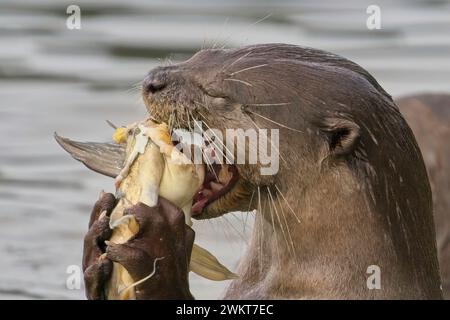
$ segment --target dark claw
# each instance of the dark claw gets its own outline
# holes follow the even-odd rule
[[[110,193],[101,193],[99,199],[94,206],[90,218],[89,229],[84,239],[83,264],[83,270],[86,270],[91,264],[96,263],[99,256],[103,253],[105,248],[104,241],[111,237],[112,231],[109,227],[109,216],[115,205],[116,201],[114,196]],[[104,211],[104,215],[99,221],[98,219]]]
[[[85,237],[85,245],[96,245],[101,247],[103,245],[104,241],[109,239],[110,238],[112,234],[112,230],[110,229],[109,224],[110,219],[107,215],[101,219],[97,221],[94,222]]]
[[[85,288],[88,299],[94,300],[105,299],[104,292],[104,287],[111,275],[113,265],[111,261],[107,259],[101,259],[87,268],[84,273],[85,284],[86,288]]]
[[[89,223],[89,228],[97,219],[98,221],[99,216],[105,211],[107,216],[109,216],[114,208],[116,204],[116,199],[112,193],[101,193],[100,196],[99,200],[96,202],[92,211]]]
[[[95,206],[91,216],[91,226],[85,238],[84,261],[86,288],[86,293],[89,299],[103,299],[105,282],[110,277],[112,261],[121,264],[130,274],[134,281],[138,281],[155,272],[153,276],[135,287],[137,299],[193,299],[189,289],[188,275],[189,269],[189,262],[195,235],[194,231],[190,227],[186,226],[183,212],[167,200],[160,198],[156,207],[149,207],[141,203],[130,207],[126,210],[125,214],[133,215],[139,225],[139,232],[131,239],[124,244],[115,244],[109,243],[105,249],[103,241],[110,238],[112,232],[109,228],[109,216],[116,202],[113,194],[102,194]],[[97,260],[104,250],[106,254],[104,260]],[[105,211],[105,216],[98,220],[101,211]],[[156,270],[152,270],[155,264]]]
[[[142,263],[144,261],[150,261],[154,258],[149,257],[147,253],[140,249],[136,248],[129,244],[117,244],[113,245],[109,245],[106,249],[106,257],[111,260],[120,264],[127,269],[127,270],[132,276],[135,281],[136,281],[146,276],[145,271],[150,266],[143,266]]]

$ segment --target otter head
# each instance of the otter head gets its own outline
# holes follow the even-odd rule
[[[143,81],[142,96],[150,115],[156,120],[168,123],[171,127],[192,130],[199,130],[211,139],[216,153],[224,164],[207,164],[209,171],[202,189],[194,200],[194,217],[201,219],[216,217],[231,211],[256,209],[258,196],[272,192],[274,196],[293,188],[297,190],[314,190],[323,178],[336,173],[336,167],[347,166],[364,158],[363,144],[369,149],[373,142],[365,125],[370,107],[381,101],[393,112],[397,112],[390,98],[367,72],[352,62],[326,52],[297,46],[281,44],[266,44],[233,49],[214,49],[202,50],[183,63],[152,69]],[[92,169],[111,176],[117,173],[117,166],[122,163],[124,151],[112,144],[84,144],[57,137],[64,148]],[[354,107],[359,100],[360,106]]]
[[[214,146],[222,161],[229,165],[209,165],[210,173],[194,202],[194,217],[201,218],[215,217],[231,211],[256,209],[258,192],[278,194],[279,189],[293,187],[302,190],[317,184],[317,180],[322,178],[325,170],[352,158],[359,146],[361,129],[350,114],[352,98],[369,90],[376,91],[379,96],[385,93],[372,78],[356,65],[339,57],[316,50],[281,44],[266,44],[234,49],[214,49],[202,50],[185,62],[151,70],[143,81],[142,95],[149,112],[156,120],[173,123],[175,127],[181,127],[192,130],[200,126],[203,133],[215,139]],[[346,92],[352,84],[351,92]]]

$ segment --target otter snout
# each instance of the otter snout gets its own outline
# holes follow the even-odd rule
[[[162,90],[167,87],[168,83],[168,79],[166,70],[163,68],[158,68],[151,70],[148,74],[144,79],[142,86],[143,91],[146,95],[153,94]]]

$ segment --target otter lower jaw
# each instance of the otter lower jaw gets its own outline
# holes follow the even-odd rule
[[[239,177],[239,173],[234,165],[226,165],[213,164],[207,167],[207,174],[205,175],[205,179],[201,188],[193,199],[192,214],[194,216],[199,215],[205,207],[217,200],[231,190],[235,185]]]

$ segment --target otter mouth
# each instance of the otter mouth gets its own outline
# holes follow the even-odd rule
[[[199,216],[202,212],[204,208],[223,197],[232,190],[239,178],[239,174],[236,166],[227,164],[213,164],[205,167],[207,168],[204,181],[201,187],[195,196],[194,196],[192,208],[192,216]]]
[[[60,136],[55,133],[55,138],[60,145],[74,158],[85,164],[89,169],[107,176],[115,178],[121,170],[125,155],[125,149],[122,145],[118,145],[114,143],[104,143],[82,142],[71,140]],[[239,175],[237,167],[231,164],[215,164],[205,165],[205,177],[202,185],[193,198],[192,207],[192,215],[199,217],[206,207],[228,195],[239,180]]]
[[[227,195],[233,188],[239,180],[239,173],[237,167],[232,164],[218,164],[211,160],[206,160],[205,158],[215,157],[217,153],[214,148],[209,150],[209,152],[203,153],[204,158],[205,176],[203,183],[193,198],[191,212],[193,217],[199,217],[206,207]],[[181,133],[180,130],[190,134],[194,134],[191,130],[183,128],[171,129],[171,136],[177,136]],[[201,148],[202,147],[193,141],[192,140],[187,146],[188,148],[197,147]],[[206,146],[210,147],[215,144],[209,140],[202,140],[205,145]],[[177,139],[171,143],[175,146],[181,144],[180,140]],[[193,153],[191,153],[191,161],[194,163]]]

